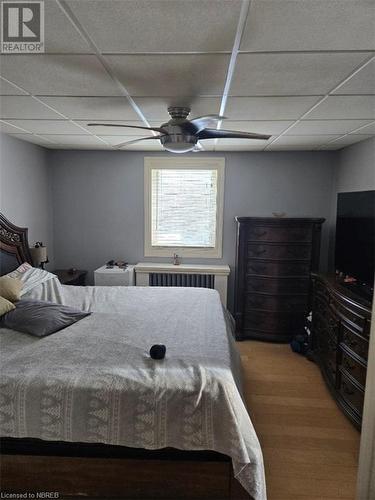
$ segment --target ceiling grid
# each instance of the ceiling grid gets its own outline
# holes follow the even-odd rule
[[[157,0],[45,0],[46,54],[1,55],[0,72],[0,131],[51,148],[111,149],[122,142],[140,137],[139,130],[102,127],[94,131],[86,125],[92,121],[155,127],[168,120],[167,105],[187,105],[191,107],[191,116],[219,113],[228,119],[217,127],[271,135],[270,141],[231,139],[209,139],[200,143],[208,151],[257,151],[338,149],[375,135],[375,4],[366,0],[313,0],[186,0],[182,3]],[[162,151],[158,140],[129,145],[129,150]]]
[[[352,78],[368,65],[375,61],[375,56],[371,56],[368,60],[361,64],[353,71],[334,87],[324,96],[320,99],[308,110],[304,114],[277,137],[265,146],[264,150],[265,150],[275,142],[299,123],[311,113],[315,109],[321,104],[328,99],[328,97],[336,92]],[[336,139],[332,139],[329,143],[339,139],[350,134],[346,134]],[[358,127],[358,128],[351,132],[354,132],[362,127]]]

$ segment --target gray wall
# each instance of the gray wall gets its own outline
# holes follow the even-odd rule
[[[0,133],[0,210],[15,224],[29,228],[29,241],[43,240],[49,247],[50,267],[78,267],[91,270],[90,279],[92,283],[92,271],[111,258],[126,258],[130,263],[144,260],[165,261],[169,259],[144,258],[143,243],[143,158],[153,153],[109,151],[51,151]],[[209,259],[211,263],[228,263],[234,271],[235,253],[235,216],[271,216],[273,212],[286,212],[288,216],[310,216],[327,218],[323,231],[321,269],[333,266],[334,230],[336,214],[336,198],[338,192],[375,189],[375,139],[370,139],[336,152],[276,152],[262,153],[252,152],[217,154],[226,157],[226,168],[223,249],[223,260]],[[233,272],[230,281],[229,302],[233,299]],[[197,259],[184,259],[185,262],[197,262]]]
[[[29,228],[29,241],[31,245],[36,241],[42,240],[48,247],[50,261],[53,266],[52,204],[50,195],[49,172],[47,162],[47,150],[27,142],[16,139],[5,134],[0,134],[0,211],[16,225]]]
[[[339,153],[339,163],[336,172],[335,186],[336,192],[362,191],[375,189],[375,138],[371,138],[343,149]]]
[[[144,240],[143,159],[146,153],[111,151],[54,151],[49,153],[52,186],[55,253],[55,262],[58,267],[77,267],[92,271],[111,258],[125,259],[132,263],[144,260],[162,261],[167,259],[144,258]],[[228,263],[234,271],[235,253],[235,216],[272,216],[272,212],[286,212],[288,216],[309,216],[330,218],[336,152],[275,152],[263,153],[243,152],[216,154],[226,158],[223,252],[223,260],[207,259],[207,263]],[[327,261],[329,225],[323,230],[322,255],[322,269],[326,268]],[[232,304],[234,272],[231,274],[229,300]],[[184,262],[197,262],[192,259],[184,259]]]

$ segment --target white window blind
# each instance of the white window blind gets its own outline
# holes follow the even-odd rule
[[[184,257],[222,258],[222,226],[223,216],[225,159],[217,157],[161,157],[145,157],[145,256],[172,257],[175,252]]]
[[[216,235],[217,189],[217,170],[181,169],[172,169],[153,169],[151,178],[152,208],[151,242],[153,246],[182,247],[200,247],[211,248],[215,247]]]

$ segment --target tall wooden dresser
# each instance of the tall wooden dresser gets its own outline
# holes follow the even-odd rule
[[[303,332],[304,322],[309,309],[310,273],[317,270],[319,265],[321,226],[325,219],[307,218],[270,218],[236,217],[237,227],[235,294],[236,337],[240,340],[249,338],[270,341],[289,342],[295,334]]]

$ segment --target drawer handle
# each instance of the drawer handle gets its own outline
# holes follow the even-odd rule
[[[347,371],[351,371],[355,370],[356,366],[354,364],[350,364],[350,362],[346,359],[344,359],[344,365],[345,369],[349,370]]]
[[[267,231],[254,230],[253,233],[255,236],[260,237],[265,236],[267,233]]]
[[[291,235],[291,239],[298,240],[303,239],[305,235],[303,233],[299,232],[295,232],[293,233],[292,231]]]
[[[329,339],[328,342],[328,346],[330,350],[335,351],[336,351],[336,347],[337,347],[335,342],[333,340]]]
[[[266,249],[262,249],[264,250],[252,250],[252,252],[253,254],[258,256],[263,254],[266,253]]]
[[[254,266],[250,265],[249,268],[251,270],[255,272],[264,272],[266,270],[266,266]]]
[[[355,394],[355,391],[349,388],[345,382],[343,382],[343,392],[348,395],[352,395]]]
[[[249,302],[249,304],[250,306],[258,308],[262,306],[263,302],[263,301],[258,300],[254,299],[250,299]]]
[[[301,248],[295,248],[297,249],[292,248],[288,248],[287,251],[287,255],[290,255],[297,258],[299,257],[302,258],[306,256],[307,255],[307,251],[305,249]]]
[[[262,289],[262,286],[261,285],[257,285],[250,282],[249,284],[249,288],[250,288],[255,291],[258,291]]]

